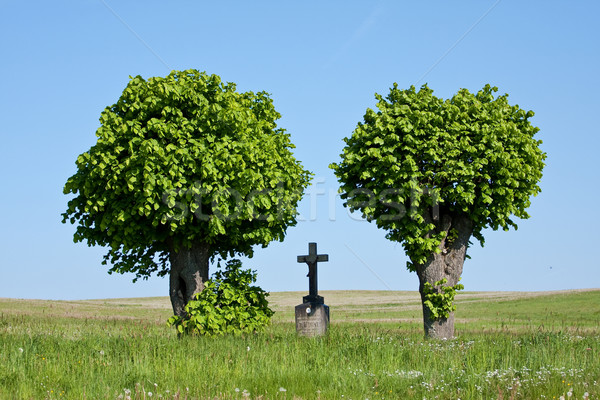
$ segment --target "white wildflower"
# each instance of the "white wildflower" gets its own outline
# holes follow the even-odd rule
[[[286,392],[287,390],[285,388],[281,387],[279,389],[280,392]]]
[[[19,346],[18,351],[21,353],[25,352],[24,351],[24,349],[20,347]]]

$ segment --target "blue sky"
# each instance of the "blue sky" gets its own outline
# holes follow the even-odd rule
[[[374,92],[385,94],[395,81],[402,88],[427,83],[439,97],[447,98],[461,88],[477,91],[488,82],[509,95],[509,101],[537,113],[532,122],[541,129],[538,135],[548,156],[539,196],[532,201],[531,219],[520,222],[518,231],[486,233],[486,247],[473,246],[462,277],[467,290],[544,290],[600,287],[599,260],[594,251],[599,242],[597,154],[600,142],[597,114],[600,107],[600,30],[597,20],[600,4],[590,1],[577,2],[496,0],[455,2],[347,1],[317,2],[240,2],[144,1],[82,0],[51,2],[3,2],[0,6],[0,74],[1,146],[0,297],[70,299],[168,295],[168,279],[155,278],[132,285],[132,276],[108,275],[101,263],[103,249],[72,243],[73,226],[59,223],[68,198],[61,193],[66,179],[75,172],[75,158],[94,144],[100,111],[117,101],[130,76],[165,76],[172,70],[193,68],[215,74],[238,85],[238,90],[269,91],[282,117],[278,124],[292,134],[296,157],[315,174],[314,184],[300,206],[300,222],[288,231],[287,240],[256,251],[255,257],[244,264],[259,271],[259,285],[270,291],[307,290],[306,265],[296,264],[296,255],[305,254],[310,240],[318,242],[319,252],[328,253],[330,260],[319,269],[320,289],[372,289],[417,290],[417,277],[405,270],[406,258],[400,245],[386,240],[384,231],[348,215],[336,194],[338,185],[327,165],[339,159],[344,137],[350,135],[368,107],[375,107]]]

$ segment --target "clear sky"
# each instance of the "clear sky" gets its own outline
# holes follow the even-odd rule
[[[447,98],[463,87],[475,92],[488,83],[499,87],[499,93],[508,93],[510,102],[537,113],[531,121],[541,129],[538,135],[548,156],[539,196],[532,201],[531,219],[520,222],[518,231],[486,233],[486,247],[472,246],[462,277],[467,290],[542,290],[600,287],[599,258],[594,250],[600,243],[598,151],[600,143],[598,123],[600,82],[600,3],[593,1],[572,2],[499,0],[411,2],[403,1],[270,1],[236,2],[79,0],[75,1],[3,1],[0,5],[0,138],[0,211],[0,297],[72,299],[168,295],[168,280],[155,277],[132,285],[132,276],[108,275],[101,263],[103,249],[72,243],[73,226],[60,223],[68,198],[61,193],[66,179],[75,172],[75,158],[95,143],[101,110],[117,101],[130,76],[165,76],[172,70],[193,68],[215,74],[238,85],[238,90],[269,91],[282,117],[278,124],[291,134],[296,156],[316,177],[301,205],[299,225],[288,230],[287,240],[256,251],[255,257],[244,264],[259,271],[259,284],[268,291],[307,290],[306,265],[296,264],[296,256],[307,252],[309,240],[318,242],[319,253],[328,253],[330,261],[319,268],[319,289],[372,289],[417,290],[417,277],[405,270],[406,258],[400,245],[388,241],[374,225],[349,216],[336,194],[339,185],[327,165],[339,159],[345,137],[350,135],[368,107],[375,107],[374,93],[386,94],[395,81],[402,88],[427,83],[437,96]]]

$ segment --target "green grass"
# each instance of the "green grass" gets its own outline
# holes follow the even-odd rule
[[[332,324],[328,335],[318,339],[296,338],[292,307],[300,301],[302,293],[273,293],[270,299],[276,312],[272,326],[263,334],[235,337],[178,339],[164,321],[171,315],[167,298],[94,300],[68,302],[0,299],[0,399],[197,399],[458,399],[560,399],[600,398],[600,290],[547,293],[462,293],[457,296],[457,338],[449,341],[427,341],[422,338],[421,313],[418,294],[411,292],[323,292],[326,301],[331,307]]]

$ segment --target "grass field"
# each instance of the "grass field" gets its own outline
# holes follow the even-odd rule
[[[304,293],[273,293],[270,298],[272,307],[276,312],[272,325],[265,333],[240,337],[200,338],[177,339],[173,329],[166,326],[165,321],[171,314],[168,298],[51,301],[0,299],[0,399],[399,399],[561,399],[600,399],[600,289],[558,292],[468,292],[459,294],[455,340],[437,341],[423,340],[419,297],[416,292],[356,291],[322,292],[331,310],[332,322],[328,336],[316,339],[298,338],[295,333],[293,309]]]

